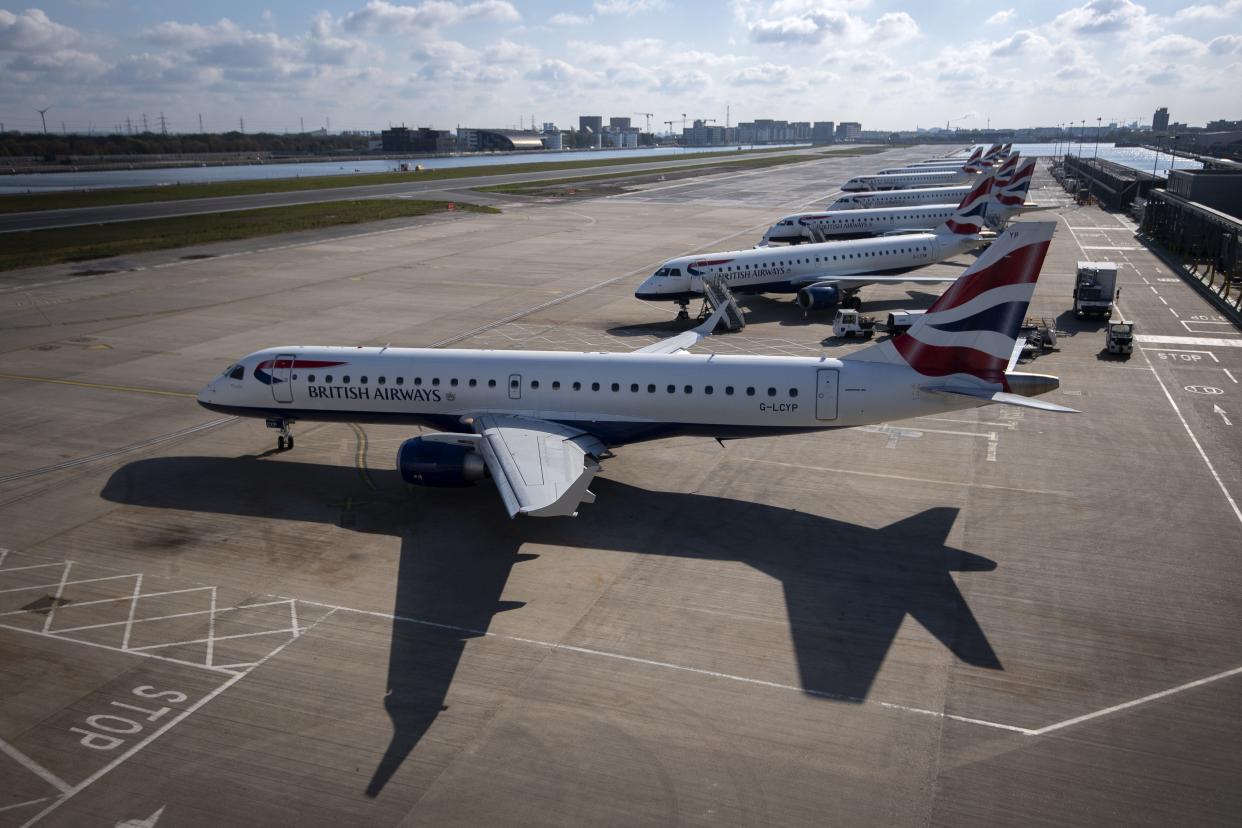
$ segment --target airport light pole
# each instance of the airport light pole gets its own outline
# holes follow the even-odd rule
[[[1095,137],[1095,145],[1094,158],[1098,163],[1098,150],[1102,117],[1097,117],[1097,129]]]

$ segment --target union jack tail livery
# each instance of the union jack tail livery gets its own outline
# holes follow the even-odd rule
[[[963,171],[976,173],[982,170],[980,163],[982,152],[982,147],[976,147],[974,151],[963,167]]]
[[[1003,207],[1014,209],[1022,207],[1025,203],[1027,194],[1031,184],[1036,163],[1034,157],[1025,160],[1009,178],[1002,183],[998,183],[993,189],[992,196],[993,200]]]
[[[1013,175],[1017,167],[1020,156],[1016,153],[1009,156],[996,172],[996,181],[993,187],[994,191],[1008,183],[1008,179]]]
[[[990,191],[993,183],[994,175],[988,174],[980,177],[980,181],[975,186],[963,199],[954,213],[943,225],[950,233],[957,235],[974,235],[980,232],[985,222]]]
[[[1013,224],[950,287],[906,333],[852,354],[845,359],[906,365],[927,381],[919,386],[919,392],[980,399],[980,403],[997,402],[1065,413],[1071,409],[1022,396],[1041,394],[1059,387],[1057,377],[1013,372],[1021,347],[1019,333],[1055,228],[1055,222],[1022,222]]]

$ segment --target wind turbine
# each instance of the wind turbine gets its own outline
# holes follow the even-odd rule
[[[47,111],[49,111],[51,107],[50,106],[40,110],[36,108],[36,110],[41,116],[43,129],[43,133],[47,135],[46,120],[45,115]]]

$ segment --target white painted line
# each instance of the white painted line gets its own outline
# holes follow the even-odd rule
[[[1084,250],[1100,250],[1123,251],[1142,250],[1143,248],[1135,246],[1106,246],[1084,245],[1079,245]]]
[[[48,632],[53,621],[56,609],[60,601],[74,561],[66,561],[63,568],[62,576],[44,622],[43,629],[44,634]]]
[[[0,624],[1,629],[27,634],[118,653],[126,653],[141,657],[178,664],[212,672],[221,673],[232,675],[233,671],[217,668],[209,667],[199,662],[194,662],[133,650],[126,650],[100,643],[54,634],[44,634],[39,631],[5,624]]]
[[[1226,373],[1230,380],[1236,384],[1239,382],[1230,371],[1228,368],[1221,369]]]
[[[1140,350],[1152,350],[1160,352],[1193,353],[1206,354],[1212,358],[1215,362],[1219,363],[1219,360],[1213,352],[1205,350],[1170,348],[1144,348],[1140,346]]]
[[[757,458],[735,457],[738,461],[814,471],[843,474],[847,474],[920,483],[1021,492],[1054,496],[1070,496],[1069,492],[1006,486],[997,484],[980,483],[916,477],[851,469],[816,466]]]
[[[54,587],[61,587],[103,581],[134,577],[131,575],[119,575],[88,579],[82,579],[60,583],[52,583],[0,590],[0,594],[40,589],[48,589]]]
[[[1219,415],[1225,426],[1233,426],[1227,415],[1227,412],[1218,405],[1213,405],[1213,413]]]
[[[305,630],[293,629],[281,629],[246,633],[215,637],[216,641],[222,641],[260,636],[281,634],[290,635],[296,640]],[[129,652],[136,652],[184,645],[211,642],[212,638],[200,638],[194,639],[163,643],[130,648]]]
[[[32,805],[44,801],[49,797],[42,797],[42,798],[0,807],[0,813]]]
[[[31,772],[39,777],[63,794],[69,791],[70,787],[67,783],[3,739],[0,739],[0,753],[3,753]]]
[[[1126,709],[1157,700],[1230,677],[1242,673],[1242,666],[1230,670],[1190,682],[1165,690],[1107,708],[1050,725],[1032,731],[1030,735],[1041,735],[1108,715]]]
[[[142,598],[155,597],[200,591],[210,589],[210,587],[196,587],[184,589],[141,594],[134,596],[119,596],[111,598],[93,600],[73,603],[74,608],[124,601],[130,601],[136,598]],[[27,613],[29,610],[20,609],[0,613],[0,617]],[[137,578],[142,579],[142,575],[138,573]],[[136,577],[132,575],[118,577]],[[115,623],[125,623],[123,622],[111,622]]]
[[[1168,304],[1167,300],[1164,299],[1164,297],[1158,296],[1161,302],[1167,306]]]
[[[41,568],[45,568],[57,566],[63,566],[65,562],[60,562],[25,566],[0,569],[0,573],[21,571]]]
[[[152,617],[134,619],[130,621],[116,621],[52,630],[48,634],[57,635],[72,632],[118,626],[122,624],[137,624],[191,617],[212,613],[217,614],[287,603],[286,599],[269,602],[217,609],[200,610]],[[212,587],[203,587],[187,591],[200,591],[204,589],[216,589]],[[84,606],[88,603],[102,603],[100,602],[86,602],[80,605],[76,604],[74,606]]]
[[[1135,334],[1135,338],[1139,343],[1158,344],[1173,344],[1196,345],[1211,347],[1237,347],[1242,348],[1242,341],[1203,337],[1174,336]]]
[[[1180,317],[1176,310],[1172,309],[1174,308],[1169,307],[1170,312],[1176,317]]]
[[[205,660],[206,666],[212,666],[214,657],[215,627],[217,600],[217,590],[214,586],[210,591],[210,603],[208,619],[208,627],[207,650]]]
[[[1175,401],[1144,351],[1140,349],[1146,359],[1153,375],[1184,428],[1190,439],[1227,501],[1239,523],[1242,523],[1242,511],[1226,487],[1208,456],[1197,439]]]
[[[29,820],[22,828],[34,824],[136,754],[173,727],[233,686],[249,673],[233,673],[230,678],[130,748],[107,765],[66,791],[64,796]],[[296,639],[292,638],[255,663],[256,668],[275,656]],[[330,611],[307,628],[311,629],[331,616],[334,612]]]
[[[1158,294],[1157,288],[1154,286],[1149,286],[1151,291],[1155,294],[1159,295]]]
[[[138,599],[141,593],[143,576],[140,572],[137,576],[134,591],[129,609],[121,645],[121,650],[127,650],[132,630]]]

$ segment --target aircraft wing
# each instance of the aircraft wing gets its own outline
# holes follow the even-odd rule
[[[919,390],[943,395],[968,397],[978,399],[983,401],[1058,413],[1080,413],[1078,410],[1064,406],[1016,394],[1004,392],[994,392],[984,389],[942,386],[921,386]]]
[[[704,322],[695,328],[681,333],[636,350],[634,353],[659,354],[673,354],[686,351],[701,341],[704,337],[710,336],[721,319],[725,310],[726,306],[722,303]]]
[[[511,518],[521,514],[544,517],[575,515],[579,502],[593,503],[596,496],[587,489],[599,467],[598,458],[608,450],[598,438],[585,432],[541,419],[502,414],[484,414],[474,417],[473,428],[480,437],[478,447]]]

